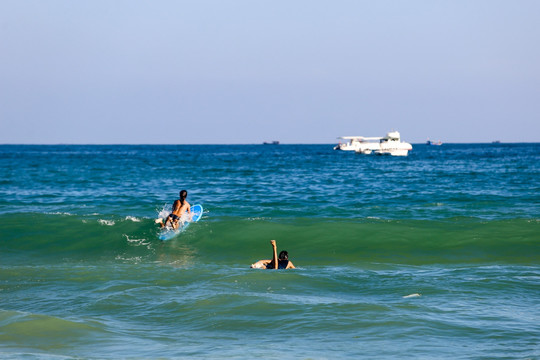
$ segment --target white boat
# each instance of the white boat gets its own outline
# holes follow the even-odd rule
[[[345,136],[338,139],[348,140],[346,141],[348,142],[340,143],[334,147],[334,150],[354,151],[366,154],[371,154],[371,152],[380,149],[379,142],[382,137],[374,137],[352,136]]]
[[[396,131],[387,133],[386,137],[374,137],[350,136],[340,137],[340,139],[348,140],[349,142],[341,143],[334,147],[335,150],[354,151],[361,154],[370,154],[400,156],[407,156],[409,151],[413,149],[411,143],[401,142],[400,133]]]
[[[412,150],[412,145],[406,142],[402,142],[400,138],[400,134],[398,131],[389,132],[386,136],[381,139],[379,144],[381,149],[375,151],[375,154],[381,155],[404,156],[408,156],[408,151]]]

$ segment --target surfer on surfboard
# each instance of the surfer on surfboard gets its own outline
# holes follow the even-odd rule
[[[191,210],[190,204],[186,201],[187,195],[187,190],[181,190],[179,194],[179,199],[175,200],[173,204],[172,211],[168,216],[165,222],[161,222],[160,224],[162,228],[167,226],[170,222],[172,228],[176,230],[179,226],[179,222],[184,214],[186,213],[190,214]]]
[[[275,240],[271,240],[270,242],[272,246],[273,250],[273,256],[272,260],[260,260],[250,266],[251,268],[264,269],[294,269],[295,267],[292,262],[288,260],[288,251],[281,251],[278,258],[277,253],[277,246]]]

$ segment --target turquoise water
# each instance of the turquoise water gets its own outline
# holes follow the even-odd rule
[[[0,146],[0,358],[266,358],[332,359],[336,358],[433,359],[540,359],[540,144],[446,144],[433,147],[417,144],[407,158],[368,156],[333,151],[331,145],[141,146]],[[188,189],[188,201],[205,206],[203,218],[174,240],[160,242],[154,219],[161,210],[170,208],[180,189]],[[286,249],[298,269],[285,271],[253,270],[248,265],[271,255],[270,239],[277,239],[278,250]]]

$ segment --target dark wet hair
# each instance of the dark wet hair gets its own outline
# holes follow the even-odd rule
[[[185,199],[186,198],[188,193],[187,192],[186,190],[181,190],[179,194],[180,198],[180,201],[183,206]]]
[[[279,255],[278,260],[288,260],[288,252],[286,251],[281,251]]]

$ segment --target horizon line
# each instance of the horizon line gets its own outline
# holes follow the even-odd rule
[[[186,145],[195,146],[216,145],[231,146],[235,145],[242,146],[252,146],[257,145],[275,147],[282,145],[335,145],[336,143],[280,143],[279,144],[251,143],[171,143],[0,143],[0,146],[171,146]],[[514,142],[492,141],[490,142],[443,142],[442,145],[449,144],[535,144],[540,143],[540,141],[518,141]],[[411,142],[412,145],[427,145],[426,142]]]

